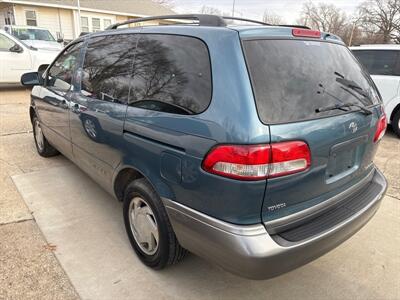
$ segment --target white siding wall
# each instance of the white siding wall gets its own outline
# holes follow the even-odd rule
[[[55,38],[57,38],[57,33],[62,33],[65,39],[73,39],[73,26],[72,11],[64,9],[52,8],[33,6],[24,6],[18,5],[15,7],[16,19],[16,25],[26,25],[25,10],[31,10],[36,12],[37,23],[38,27],[48,28]]]
[[[0,28],[3,28],[5,24],[5,15],[7,14],[8,10],[9,9],[4,8],[2,9],[0,9]]]

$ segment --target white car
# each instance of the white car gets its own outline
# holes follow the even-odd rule
[[[28,72],[38,71],[39,65],[50,64],[60,52],[57,50],[41,50],[30,46],[10,35],[3,30],[0,30],[0,86],[19,84],[20,82],[21,75]]]
[[[47,50],[61,51],[63,48],[63,40],[61,39],[56,41],[55,39],[48,29],[31,26],[23,26],[9,25],[5,25],[4,30],[11,35],[22,41],[27,45],[34,47],[38,49]]]
[[[369,72],[381,95],[383,100],[385,112],[387,116],[388,122],[392,127],[395,133],[400,137],[400,45],[384,44],[386,45],[366,45],[351,47],[353,53]]]

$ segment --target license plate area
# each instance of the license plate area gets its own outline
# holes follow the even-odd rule
[[[353,173],[358,169],[361,164],[364,150],[368,137],[366,136],[361,136],[335,145],[331,147],[327,166],[326,171],[326,181],[328,184],[334,182],[343,178]]]

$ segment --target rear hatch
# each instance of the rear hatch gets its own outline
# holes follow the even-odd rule
[[[258,114],[262,123],[270,128],[271,143],[286,141],[303,141],[309,146],[311,157],[311,164],[308,170],[290,175],[268,179],[262,211],[263,222],[270,222],[300,212],[313,207],[357,187],[361,188],[368,181],[373,171],[372,161],[378,144],[373,142],[378,120],[381,115],[380,99],[370,78],[362,69],[347,47],[337,42],[331,42],[318,39],[314,40],[303,40],[298,38],[276,39],[244,39],[242,43],[253,88]],[[350,103],[355,105],[338,108],[332,107]]]

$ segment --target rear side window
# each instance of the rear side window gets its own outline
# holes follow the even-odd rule
[[[332,110],[321,112],[315,111],[319,108],[351,102],[366,106],[379,102],[376,91],[369,76],[364,72],[349,50],[344,46],[328,42],[291,40],[250,40],[243,42],[246,59],[253,87],[258,113],[262,123],[281,123],[305,120],[343,113],[341,110]]]
[[[358,58],[361,63],[365,66],[371,75],[385,75],[400,76],[400,51],[396,50],[353,50],[354,55]]]
[[[136,55],[133,70],[134,74],[129,105],[146,109],[178,114],[197,114],[203,112],[208,106],[211,100],[212,89],[211,76],[211,70],[208,50],[205,44],[201,40],[191,37],[172,35],[148,34],[143,34],[140,38]]]
[[[126,104],[129,97],[129,90],[136,45],[137,45],[137,35],[131,34],[123,35],[110,35],[92,38],[88,44],[85,56],[82,73],[81,90],[82,94],[88,97],[110,102],[117,103]]]

